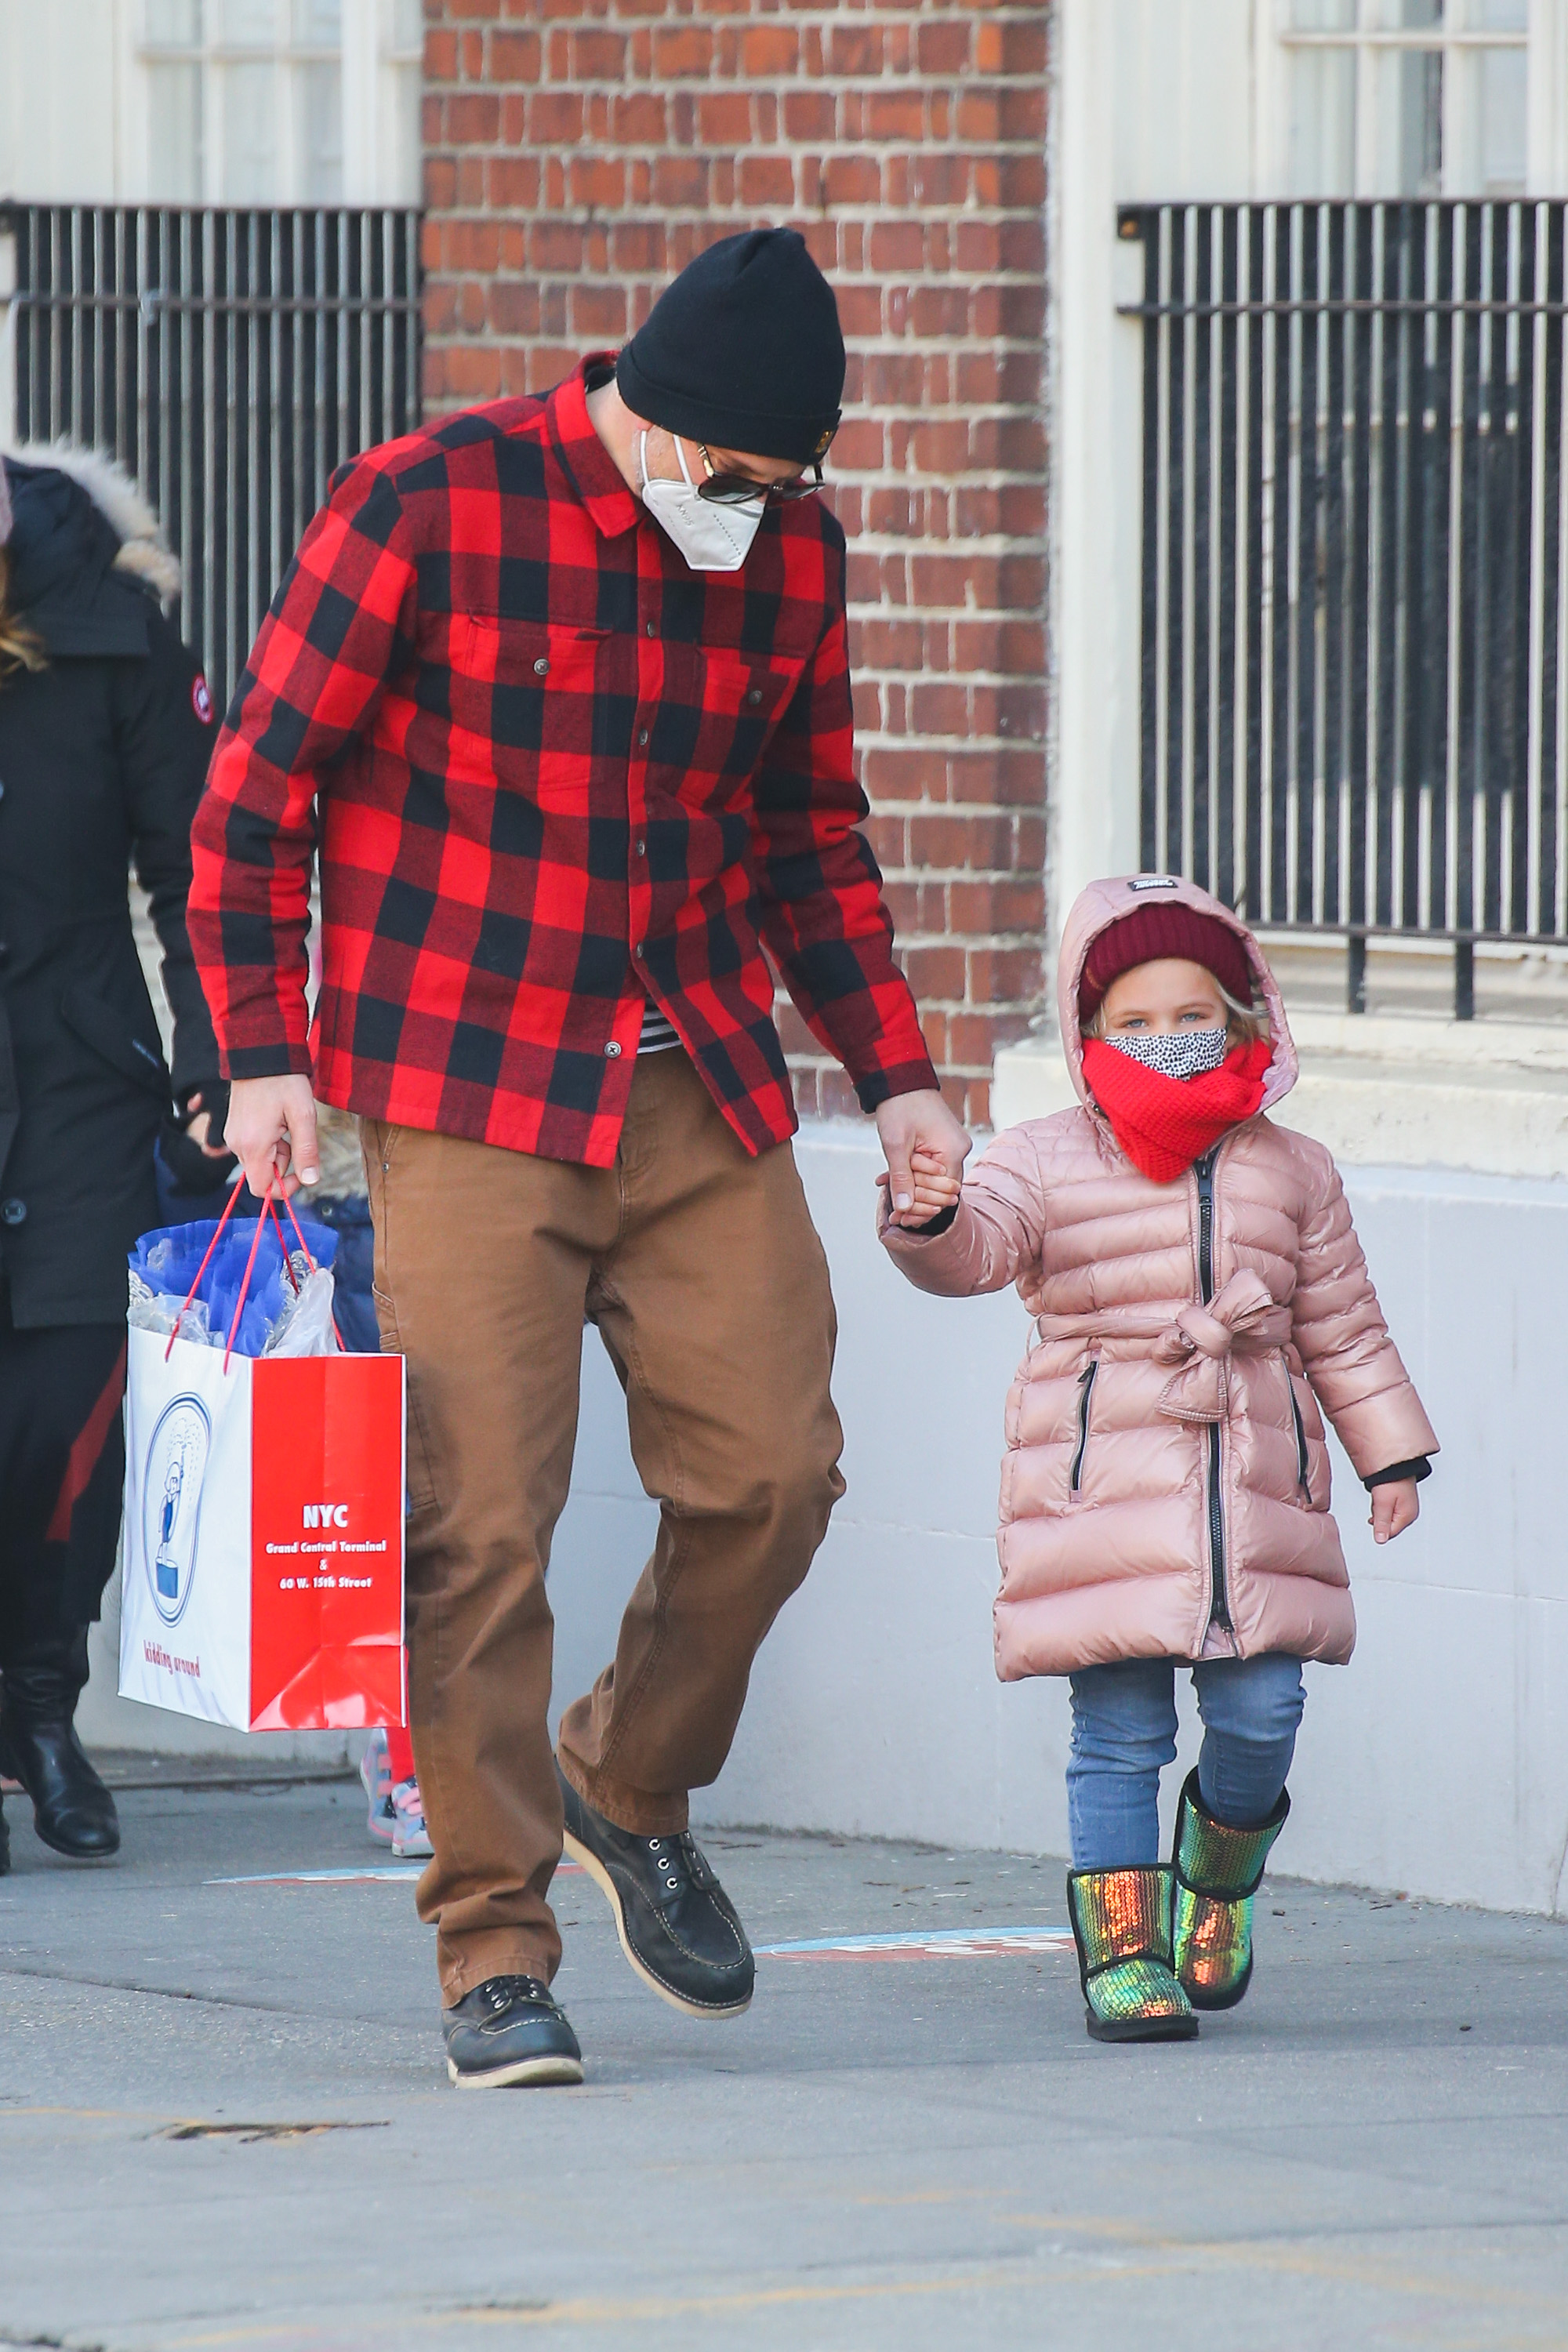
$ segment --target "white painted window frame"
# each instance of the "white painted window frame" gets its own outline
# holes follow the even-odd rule
[[[229,202],[225,175],[223,79],[236,68],[271,63],[279,82],[278,171],[268,202],[286,205],[307,201],[304,160],[299,151],[295,74],[312,65],[336,65],[340,69],[342,115],[342,202],[349,205],[417,201],[420,155],[406,153],[399,125],[398,78],[419,73],[423,36],[399,37],[405,12],[392,0],[343,0],[341,43],[311,43],[293,37],[291,0],[273,0],[275,30],[271,47],[216,40],[175,44],[148,38],[146,0],[131,0],[121,11],[124,145],[138,201],[151,189],[151,72],[162,63],[193,64],[202,74],[204,139],[201,202],[214,205]]]
[[[1526,174],[1522,194],[1568,194],[1568,0],[1529,0],[1527,30],[1505,31],[1464,22],[1476,0],[1447,0],[1443,26],[1395,30],[1373,23],[1385,0],[1356,0],[1356,27],[1310,32],[1290,26],[1290,0],[1256,0],[1255,37],[1257,112],[1254,129],[1256,195],[1285,194],[1289,136],[1289,67],[1292,57],[1311,51],[1352,51],[1357,61],[1355,186],[1344,194],[1370,197],[1392,193],[1380,178],[1373,76],[1377,58],[1394,52],[1460,55],[1483,50],[1524,49],[1528,58]],[[1443,132],[1446,155],[1463,151],[1466,96],[1463,76],[1445,74]],[[1442,194],[1473,197],[1475,188],[1456,184]]]

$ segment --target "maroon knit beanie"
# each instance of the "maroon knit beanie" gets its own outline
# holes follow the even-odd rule
[[[1199,964],[1211,972],[1228,994],[1246,1006],[1253,996],[1252,976],[1245,943],[1237,933],[1214,917],[1178,902],[1142,905],[1107,927],[1092,941],[1086,959],[1079,991],[1079,1022],[1089,1022],[1116,978],[1144,962],[1161,959],[1179,959]]]

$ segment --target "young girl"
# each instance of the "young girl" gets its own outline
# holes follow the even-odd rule
[[[1239,2002],[1252,1973],[1252,1899],[1289,1806],[1285,1786],[1303,1701],[1301,1661],[1347,1661],[1355,1624],[1334,1520],[1321,1407],[1372,1496],[1371,1524],[1380,1544],[1413,1524],[1436,1439],[1384,1325],[1330,1153],[1263,1116],[1289,1092],[1298,1068],[1277,983],[1245,925],[1194,885],[1144,875],[1093,884],[1073,908],[1061,950],[1058,998],[1065,1053],[1082,1106],[1000,1134],[961,1188],[922,1159],[907,1206],[881,1208],[881,1238],[911,1282],[940,1296],[974,1296],[1016,1281],[1037,1330],[1007,1401],[994,1646],[999,1676],[1070,1675],[1073,1727],[1068,1783],[1072,1855],[1068,1898],[1091,2036],[1107,2042],[1191,2037],[1197,2011]],[[1181,1791],[1171,1865],[1159,1862],[1158,1774],[1175,1754],[1174,1670],[1190,1665],[1205,1730],[1198,1764]]]

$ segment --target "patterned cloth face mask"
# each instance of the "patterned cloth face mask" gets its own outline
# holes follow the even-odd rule
[[[1172,1079],[1185,1080],[1220,1068],[1230,1050],[1231,1042],[1226,1027],[1191,1029],[1163,1033],[1110,1033],[1104,1041],[1146,1067]]]

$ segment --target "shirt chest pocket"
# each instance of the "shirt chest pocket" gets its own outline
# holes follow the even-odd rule
[[[803,662],[746,656],[731,650],[666,646],[666,690],[654,724],[648,755],[652,766],[674,772],[669,785],[682,799],[721,805],[736,797],[755,772],[802,671]]]
[[[599,671],[608,633],[464,614],[453,616],[449,645],[451,742],[451,772],[523,793],[544,809],[586,814],[595,758],[601,751],[606,704]]]

